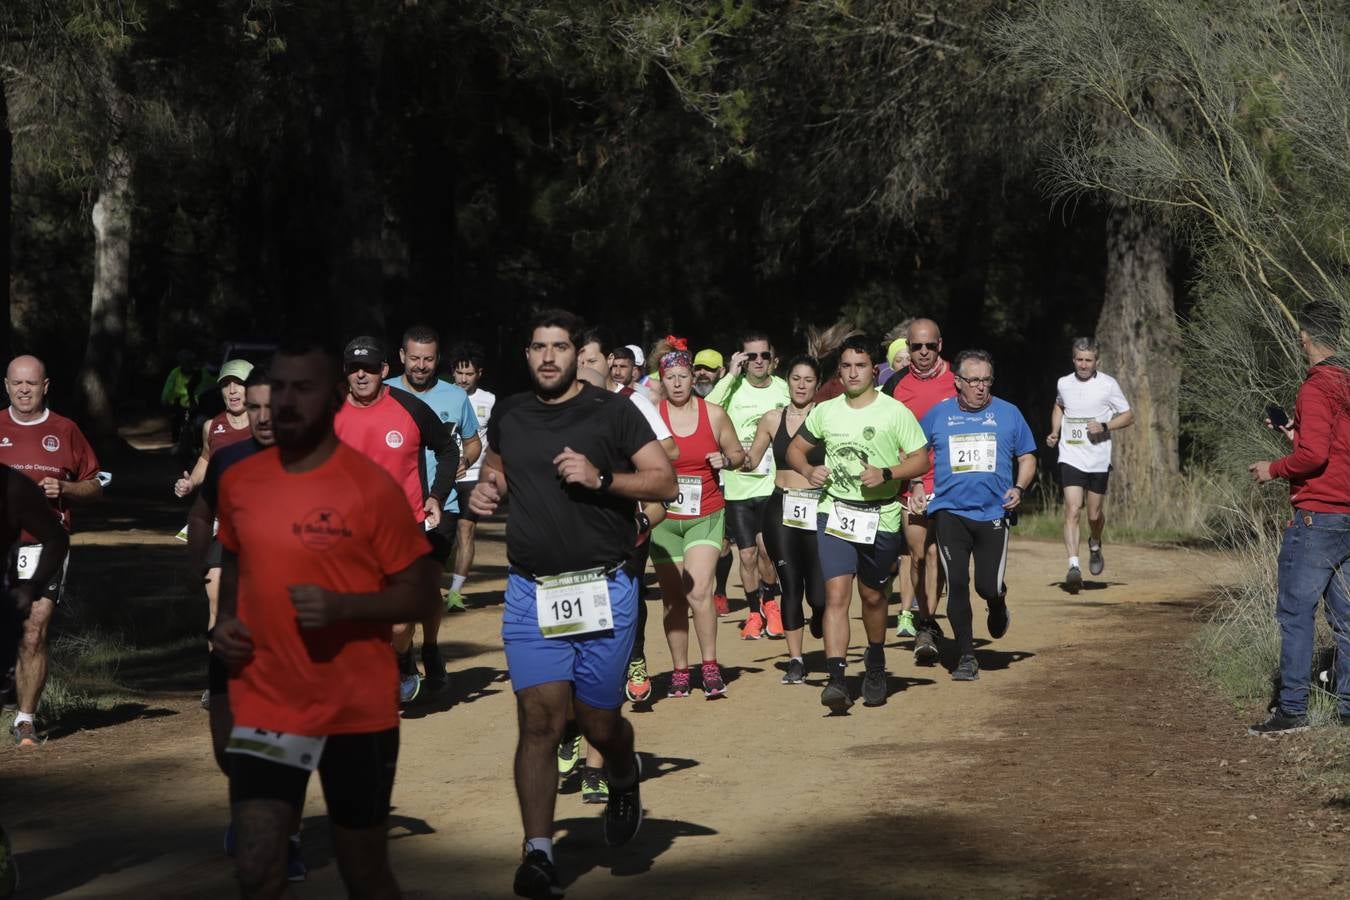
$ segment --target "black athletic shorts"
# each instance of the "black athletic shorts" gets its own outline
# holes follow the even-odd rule
[[[54,604],[60,604],[61,596],[66,578],[70,558],[69,550],[58,570],[46,587],[39,593],[37,599],[46,598],[52,600]],[[10,573],[13,578],[16,570],[18,552],[17,547],[10,557]],[[22,546],[30,546],[28,543]]]
[[[399,747],[399,730],[396,726],[388,731],[330,736],[326,742],[318,769],[331,824],[348,829],[365,829],[380,825],[388,817]],[[299,810],[303,804],[310,773],[302,769],[241,753],[229,753],[231,804],[254,800],[273,800],[283,802]]]
[[[1092,493],[1106,495],[1110,472],[1084,472],[1068,464],[1059,463],[1061,487],[1082,487]]]
[[[208,653],[208,691],[211,696],[223,695],[228,693],[228,670],[224,663],[213,653]]]
[[[426,532],[425,535],[432,547],[431,556],[443,567],[453,554],[456,538],[459,513],[443,511],[437,528]]]
[[[763,532],[762,518],[770,497],[767,495],[763,497],[725,502],[725,535],[740,549],[751,549],[756,547],[756,536]]]
[[[456,482],[455,487],[460,509],[459,515],[463,520],[475,523],[480,522],[480,517],[471,511],[468,504],[469,496],[478,483],[476,479]]]

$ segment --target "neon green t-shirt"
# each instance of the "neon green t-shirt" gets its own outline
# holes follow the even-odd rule
[[[846,394],[818,404],[808,414],[803,426],[809,438],[825,445],[827,466],[831,472],[818,511],[828,514],[832,508],[832,499],[857,502],[873,502],[894,498],[904,486],[903,480],[893,480],[868,489],[859,480],[866,464],[882,468],[897,465],[903,457],[926,446],[927,441],[916,419],[905,405],[884,394],[876,394],[872,402],[861,408],[849,407]],[[901,511],[898,502],[882,506],[878,527],[880,531],[898,532],[901,522]]]
[[[742,445],[748,448],[754,440],[759,422],[766,411],[788,405],[790,397],[786,381],[777,376],[771,376],[770,381],[762,387],[756,387],[740,375],[723,377],[705,399],[722,407],[726,412]],[[766,452],[759,473],[723,471],[722,479],[724,496],[727,501],[745,500],[771,495],[774,484],[774,466],[771,453]]]

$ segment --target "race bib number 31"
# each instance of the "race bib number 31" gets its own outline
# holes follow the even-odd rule
[[[248,755],[311,772],[315,770],[319,764],[326,741],[326,737],[303,736],[242,726],[237,726],[232,729],[225,752]]]
[[[874,543],[878,529],[880,515],[879,511],[851,506],[839,501],[835,501],[828,516],[825,529],[826,533],[850,542],[870,545]]]
[[[611,629],[613,625],[607,580],[603,568],[539,578],[536,588],[536,603],[537,617],[541,634],[547,638],[576,636]]]
[[[997,452],[997,435],[993,433],[951,435],[949,447],[949,463],[952,474],[984,473],[995,471]]]
[[[795,490],[789,489],[784,491],[783,502],[782,524],[794,528],[815,531],[817,527],[817,511],[821,490]]]
[[[681,516],[696,517],[701,516],[701,502],[703,486],[701,477],[696,476],[677,476],[678,494],[676,500],[666,504],[667,511],[672,514]]]

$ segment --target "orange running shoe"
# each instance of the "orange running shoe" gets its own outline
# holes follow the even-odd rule
[[[714,602],[718,617],[725,617],[731,614],[728,597],[724,594],[714,594]]]
[[[784,637],[784,632],[781,615],[781,608],[779,602],[774,600],[767,600],[762,602],[762,607],[766,621],[765,631],[769,638],[779,639]]]
[[[741,638],[745,640],[757,640],[764,637],[764,620],[760,613],[752,612],[749,615],[741,631]]]

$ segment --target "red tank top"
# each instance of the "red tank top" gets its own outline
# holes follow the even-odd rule
[[[677,434],[669,416],[669,400],[662,400],[658,407],[661,417],[670,429],[679,451],[679,457],[673,462],[677,477],[699,477],[702,483],[702,491],[699,518],[723,509],[725,503],[715,471],[707,459],[708,453],[721,453],[721,448],[714,434],[707,411],[707,403],[700,398],[693,398],[698,405],[698,423],[694,432],[686,437]],[[668,519],[690,519],[696,516],[668,513]]]
[[[227,413],[222,412],[213,418],[210,423],[207,435],[208,459],[223,448],[250,439],[252,435],[251,428],[247,425],[241,429],[236,429],[230,424]]]

